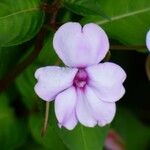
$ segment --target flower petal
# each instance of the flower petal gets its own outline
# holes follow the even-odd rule
[[[83,91],[79,90],[78,91],[78,96],[77,100],[78,98],[76,109],[76,114],[79,121],[79,122],[85,126],[90,127],[94,127],[97,123],[91,112],[90,108],[87,102],[87,99],[84,94]]]
[[[61,26],[55,34],[54,36],[53,45],[55,50],[58,55],[67,66],[76,67],[84,67],[95,64],[99,63],[105,56],[108,51],[109,47],[109,43],[108,38],[106,34],[102,28],[97,25],[93,23],[87,24],[82,28],[80,24],[78,23],[69,22]]]
[[[35,86],[35,91],[39,97],[46,101],[50,101],[54,99],[58,93],[68,88],[73,84],[73,80],[77,72],[77,69],[73,69],[62,67],[52,66],[48,66],[46,67],[40,68],[35,72],[35,76],[38,81],[38,82]]]
[[[150,29],[147,33],[146,38],[146,45],[149,51],[150,51]]]
[[[72,116],[71,114],[69,119],[68,117],[68,120],[64,123],[61,125],[63,126],[67,129],[70,130],[74,129],[78,122],[78,121],[76,117],[75,110],[72,114]]]
[[[76,126],[77,122],[77,120],[75,114],[75,108],[77,97],[76,92],[74,87],[72,87],[64,91],[57,96],[55,100],[55,113],[60,127],[63,126],[70,130],[71,130]]]
[[[126,74],[124,70],[119,66],[113,63],[105,62],[107,63],[101,63],[97,65],[89,67],[86,70],[89,76],[89,85],[93,88],[95,92],[101,100],[103,100],[109,102],[113,102],[118,100],[124,95],[125,91],[125,90],[122,84],[126,78]]]
[[[113,119],[115,115],[116,109],[115,103],[112,103],[104,102],[99,99],[98,98],[92,90],[92,88],[88,87],[87,86],[85,93],[87,100],[91,108],[92,113],[94,117],[97,121],[99,126],[105,126],[105,125],[110,123]]]

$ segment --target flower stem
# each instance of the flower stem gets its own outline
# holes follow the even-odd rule
[[[43,137],[45,135],[48,125],[49,111],[49,102],[46,102],[45,114],[44,125],[41,131],[41,136]]]

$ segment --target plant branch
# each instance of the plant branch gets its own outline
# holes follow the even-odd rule
[[[42,48],[43,43],[45,34],[46,34],[46,31],[42,28],[40,32],[38,34],[34,50],[33,50],[27,58],[23,61],[17,65],[16,66],[16,67],[9,72],[8,73],[1,81],[0,79],[0,91],[4,91],[17,76],[33,62],[40,52]]]

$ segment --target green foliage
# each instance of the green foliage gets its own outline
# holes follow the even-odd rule
[[[52,42],[53,38],[53,34],[51,33],[50,32],[48,36],[45,40],[44,45],[40,54],[37,59],[37,64],[38,64],[42,65],[41,64],[45,66],[45,64],[48,65],[56,65],[56,62],[57,64],[59,60],[57,55],[56,52],[55,52],[52,44],[53,44]]]
[[[150,129],[142,124],[131,112],[126,109],[119,109],[114,121],[112,125],[121,135],[124,141],[125,141],[125,145],[127,150],[145,150],[148,145],[147,145],[149,141],[150,137]]]
[[[35,86],[36,81],[34,77],[34,73],[37,67],[35,66],[36,65],[32,66],[25,70],[24,73],[19,76],[16,80],[16,85],[21,95],[22,99],[23,102],[26,107],[31,110],[31,108],[32,110],[34,106],[39,100],[39,99],[35,93],[33,89],[34,89],[34,84]]]
[[[55,150],[53,149],[62,150],[67,150],[66,146],[65,146],[60,138],[57,134],[52,126],[48,124],[48,127],[46,133],[42,138],[41,133],[42,132],[40,132],[43,126],[44,119],[43,117],[39,115],[40,116],[36,115],[31,115],[33,116],[30,116],[29,124],[31,132],[35,140],[46,148],[50,150]]]
[[[78,125],[73,131],[69,131],[65,129],[59,129],[58,132],[63,141],[68,147],[71,150],[102,150],[103,148],[104,140],[106,136],[109,126],[103,127],[104,128],[98,127],[92,128],[88,128],[81,125]]]
[[[64,0],[64,6],[68,9],[77,14],[84,16],[96,16],[94,15],[99,16],[101,16],[107,19],[109,19],[109,18],[104,12],[102,9],[102,7],[103,6],[99,5],[99,1],[95,0],[90,1],[88,0]]]
[[[24,128],[24,124],[15,117],[14,111],[9,105],[9,101],[8,97],[4,94],[1,94],[0,97],[0,129],[0,146],[1,150],[12,150],[17,148],[25,142],[26,138],[26,130]]]
[[[40,29],[43,22],[43,13],[44,12],[40,11],[40,7],[41,1],[39,0],[15,0],[15,3],[14,0],[1,0],[0,3],[0,47],[4,46],[4,47],[21,44],[22,43],[31,39],[39,30]]]
[[[21,51],[19,47],[9,47],[5,48],[0,48],[0,79],[2,79],[7,72],[11,70],[9,69],[13,69],[12,68],[20,59],[20,58],[22,55]]]
[[[95,16],[91,16],[85,17],[82,21],[83,24],[88,22],[92,22],[96,23],[100,25],[105,29],[109,36],[109,37],[119,41],[126,44],[138,45],[142,44],[145,45],[145,41],[146,33],[149,30],[150,26],[150,22],[148,18],[150,18],[150,1],[148,0],[137,1],[135,0],[116,0],[114,3],[114,0],[107,0],[103,1],[99,1],[99,5],[102,6],[103,10],[106,14],[106,15],[110,17],[110,20],[105,19],[101,17]]]

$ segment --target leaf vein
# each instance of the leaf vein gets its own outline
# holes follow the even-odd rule
[[[88,150],[88,149],[86,145],[87,145],[83,131],[83,127],[81,125],[80,130],[81,128],[81,133],[83,140],[84,150]]]
[[[100,21],[96,22],[96,23],[101,25],[109,22],[115,21],[121,19],[123,19],[127,17],[137,15],[137,14],[144,13],[150,11],[150,6],[149,8],[143,9],[136,11],[135,11],[128,13],[117,16],[111,17],[110,19],[112,20],[105,20],[107,19]]]
[[[26,9],[19,11],[13,13],[6,16],[0,17],[0,20],[2,20],[13,16],[27,12],[30,12],[39,10],[39,8],[37,7],[33,7],[35,8]]]

